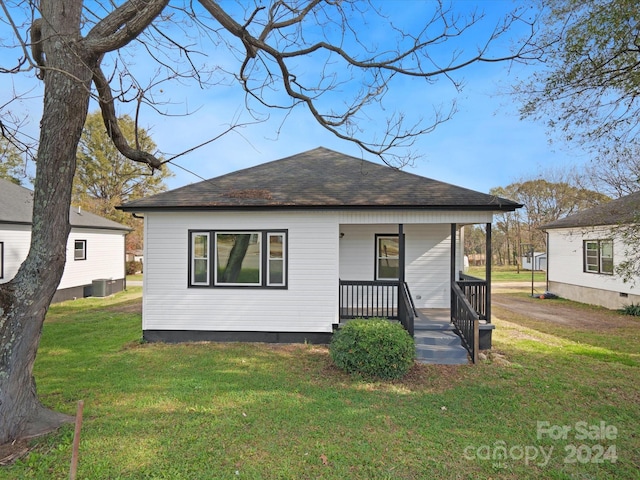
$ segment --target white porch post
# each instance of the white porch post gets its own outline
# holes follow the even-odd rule
[[[454,303],[453,286],[456,280],[456,240],[457,226],[455,223],[451,223],[450,236],[451,234],[450,261],[450,310],[452,316],[455,308]]]

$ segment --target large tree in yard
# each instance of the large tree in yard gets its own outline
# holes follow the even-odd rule
[[[120,153],[111,140],[106,129],[100,112],[96,111],[88,115],[78,148],[76,172],[73,185],[72,204],[88,211],[126,225],[134,229],[127,236],[127,250],[142,249],[142,219],[134,217],[114,208],[127,202],[155,194],[167,190],[164,180],[173,175],[165,164],[161,169],[153,169],[146,164],[138,162],[133,162]],[[128,114],[118,118],[118,123],[123,134],[129,143],[137,144],[138,148],[147,152],[156,152],[158,147],[144,128],[136,128],[135,122]],[[162,157],[157,157],[162,162]]]
[[[131,101],[135,112],[161,108],[154,101],[154,89],[161,81],[190,82],[202,88],[226,83],[215,75],[227,74],[245,92],[247,109],[283,109],[304,108],[320,125],[344,140],[356,142],[363,150],[390,160],[396,147],[409,147],[415,136],[430,131],[450,114],[437,114],[426,123],[404,124],[402,112],[380,121],[378,131],[358,127],[372,107],[385,107],[385,97],[398,78],[422,80],[425,88],[441,77],[457,86],[456,71],[471,64],[523,57],[524,50],[496,53],[493,44],[519,19],[510,15],[478,45],[462,50],[459,43],[446,51],[447,43],[461,39],[482,19],[482,15],[457,16],[438,3],[410,4],[411,8],[419,8],[420,22],[414,14],[402,29],[377,10],[376,2],[303,0],[231,3],[208,0],[170,3],[166,0],[130,0],[118,2],[71,0],[41,0],[35,3],[0,0],[3,43],[12,34],[17,51],[15,65],[2,65],[1,71],[8,75],[37,75],[43,84],[43,106],[37,150],[30,252],[13,280],[0,286],[0,442],[47,431],[68,419],[40,404],[32,372],[45,315],[63,272],[69,225],[68,217],[79,142],[91,102],[97,102],[108,136],[123,156],[156,170],[164,161],[127,139],[120,129],[116,113],[116,102]],[[142,56],[154,61],[157,69],[135,69]],[[223,54],[230,54],[219,67],[198,63],[201,58],[218,60]],[[371,32],[372,24],[378,29],[385,23],[387,30]],[[11,136],[20,134],[4,128]],[[6,123],[3,110],[0,117]]]
[[[539,2],[544,9],[543,25],[536,40],[543,63],[537,74],[519,86],[517,92],[523,101],[522,115],[546,121],[550,133],[589,153],[593,160],[589,170],[590,188],[616,198],[640,191],[640,39],[640,3],[636,0],[545,0]],[[616,272],[624,278],[638,278],[637,266],[640,262],[640,222],[634,221],[629,224],[615,226],[614,234],[621,237],[628,249],[630,261],[620,265]]]
[[[640,5],[637,0],[546,0],[538,2],[544,14],[536,44],[539,48],[542,62],[536,73],[516,87],[516,91],[523,103],[521,115],[546,121],[551,137],[558,137],[587,151],[594,159],[594,168],[597,180],[605,183],[603,193],[622,195],[640,190],[637,160],[640,144]]]

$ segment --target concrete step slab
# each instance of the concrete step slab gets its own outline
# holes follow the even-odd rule
[[[451,331],[418,331],[414,333],[414,338],[416,345],[461,345],[460,337]]]

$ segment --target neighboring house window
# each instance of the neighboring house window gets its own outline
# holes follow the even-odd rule
[[[399,280],[399,246],[398,235],[376,235],[376,280]]]
[[[74,243],[74,260],[86,260],[86,240],[75,240]]]
[[[4,242],[0,242],[0,278],[1,280],[4,276]]]
[[[588,273],[598,273],[611,275],[614,273],[613,256],[613,240],[586,240],[584,243],[584,271]]]
[[[286,287],[287,266],[286,231],[215,231],[201,232],[191,231],[190,236],[190,286],[245,287]],[[214,258],[214,264],[210,263],[210,258]]]

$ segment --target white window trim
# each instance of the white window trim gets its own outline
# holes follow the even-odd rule
[[[592,274],[613,275],[614,271],[609,272],[603,270],[603,252],[602,243],[609,243],[611,246],[611,254],[612,252],[611,261],[613,265],[613,240],[609,239],[601,239],[599,240],[583,240],[583,249],[584,265],[583,269],[584,273]],[[590,257],[596,260],[597,264],[593,265],[588,263],[587,251],[589,251],[587,247],[590,244],[595,244],[595,249],[592,249],[595,254],[595,257]],[[588,267],[595,267],[595,269],[591,268]]]
[[[75,239],[74,242],[74,261],[79,261],[88,259],[87,258],[87,240]],[[76,248],[77,243],[81,243],[83,245],[82,249],[80,249]],[[77,256],[77,252],[78,252],[81,251],[83,256],[79,257]]]
[[[210,269],[211,265],[210,257],[211,253],[210,242],[211,240],[209,231],[190,231],[191,241],[190,261],[191,263],[191,280],[190,284],[193,286],[210,286],[211,271]],[[207,238],[207,256],[203,258],[195,256],[195,239],[200,236],[203,236]],[[196,271],[195,264],[196,260],[206,260],[207,281],[199,282],[195,280]]]
[[[267,286],[279,286],[283,287],[286,286],[286,247],[286,236],[284,232],[267,232],[267,244],[266,248],[267,252],[267,260],[266,265],[267,269],[266,276],[266,280]],[[270,248],[271,243],[270,242],[271,237],[281,237],[282,241],[282,258],[273,258],[273,260],[277,260],[281,261],[282,265],[282,282],[278,282],[278,283],[270,281],[271,275],[270,276],[271,260],[272,260]]]

